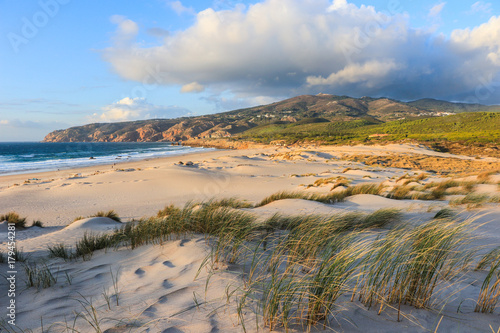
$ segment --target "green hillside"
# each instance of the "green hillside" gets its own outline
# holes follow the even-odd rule
[[[258,126],[240,134],[239,138],[265,142],[276,140],[286,140],[291,142],[301,140],[316,140],[336,142],[378,140],[382,137],[388,140],[398,140],[407,138],[428,141],[438,140],[461,141],[490,142],[500,142],[500,113],[478,112],[474,113],[464,113],[448,116],[409,120],[400,120],[383,123],[370,118],[341,122],[327,122],[300,124],[274,124]],[[384,136],[370,137],[377,134]]]

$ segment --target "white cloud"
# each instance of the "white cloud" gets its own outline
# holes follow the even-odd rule
[[[356,83],[364,83],[367,87],[372,88],[381,80],[387,76],[392,71],[401,69],[403,66],[396,64],[394,61],[390,60],[382,62],[376,60],[372,60],[362,64],[350,64],[338,72],[330,74],[326,79],[320,76],[311,76],[307,77],[307,83],[312,86],[326,85],[337,86]]]
[[[145,98],[135,98],[125,97],[119,101],[102,108],[103,113],[100,114],[94,113],[90,120],[93,121],[100,121],[109,122],[122,121],[157,118],[174,118],[189,115],[190,111],[184,108],[173,106],[159,106],[148,103]]]
[[[189,14],[194,15],[196,14],[193,8],[189,7],[189,8],[184,6],[181,2],[182,1],[171,1],[167,3],[173,11],[174,10],[178,15],[186,14],[185,13]]]
[[[194,82],[213,94],[225,92],[240,100],[260,96],[272,98],[308,93],[328,92],[338,94],[384,96],[403,99],[427,97],[440,98],[456,98],[473,94],[483,77],[500,75],[498,42],[500,30],[500,19],[496,17],[477,28],[453,31],[449,39],[430,31],[410,29],[408,16],[401,10],[390,8],[380,12],[371,6],[358,6],[343,0],[328,1],[324,0],[266,0],[247,7],[241,6],[219,11],[208,9],[197,13],[193,26],[164,38],[158,46],[145,46],[138,41],[123,46],[115,44],[103,51],[104,58],[122,78],[142,82],[151,77],[151,68],[155,68],[156,83],[180,86],[183,92],[195,90]],[[498,93],[481,102],[500,102],[500,94]],[[444,6],[444,2],[437,5],[432,12],[438,16]],[[119,25],[115,37],[120,40],[124,29]]]
[[[197,82],[193,82],[182,86],[181,91],[181,93],[199,93],[204,91],[205,89],[205,87]]]
[[[490,3],[485,2],[481,1],[478,1],[471,5],[471,9],[469,13],[483,13],[490,14],[492,11],[492,4]]]
[[[329,7],[329,11],[340,10],[338,9],[343,9],[347,8],[348,5],[347,0],[334,0],[332,5]]]
[[[123,16],[119,15],[113,15],[110,19],[111,22],[117,25],[117,32],[113,38],[114,44],[116,48],[123,48],[128,47],[129,43],[137,36],[139,29],[138,25],[133,21]]]
[[[429,17],[437,17],[440,15],[446,4],[446,2],[442,2],[433,6],[430,10],[428,14]]]

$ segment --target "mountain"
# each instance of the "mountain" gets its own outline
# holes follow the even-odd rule
[[[172,141],[186,140],[194,138],[219,138],[230,137],[258,126],[269,124],[311,123],[320,122],[340,122],[359,119],[363,119],[371,123],[377,123],[403,119],[415,119],[436,116],[440,116],[469,111],[500,111],[500,106],[488,106],[473,104],[454,103],[430,99],[423,99],[411,102],[403,102],[387,98],[374,98],[368,97],[356,98],[324,94],[313,95],[303,95],[270,104],[209,115],[171,119],[159,119],[123,122],[117,123],[95,123],[51,132],[44,138],[43,142],[119,142]]]

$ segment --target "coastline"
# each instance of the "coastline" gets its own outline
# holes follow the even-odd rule
[[[392,144],[385,146],[317,146],[285,147],[260,145],[256,148],[212,151],[134,161],[124,161],[120,163],[45,172],[0,176],[0,213],[4,214],[12,210],[33,220],[38,219],[50,226],[63,226],[68,224],[77,216],[88,216],[102,210],[115,210],[127,221],[150,215],[169,204],[183,205],[190,201],[205,201],[217,197],[236,197],[256,202],[273,193],[284,190],[301,190],[300,184],[307,184],[328,176],[343,176],[343,169],[394,170],[399,177],[409,172],[408,167],[418,170],[433,164],[441,168],[447,168],[455,163],[459,171],[474,170],[474,166],[500,169],[500,160],[491,158],[479,161],[471,157],[434,152],[424,147]],[[368,173],[366,177],[376,177],[372,181],[383,179],[375,173]],[[178,161],[193,162],[193,166],[179,165]]]

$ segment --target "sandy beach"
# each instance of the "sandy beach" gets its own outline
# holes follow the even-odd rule
[[[418,225],[428,222],[443,208],[451,208],[461,221],[475,216],[471,224],[472,244],[482,256],[500,243],[500,208],[497,199],[500,194],[500,158],[451,155],[408,144],[392,144],[385,146],[342,146],[266,147],[235,150],[224,150],[78,169],[0,177],[0,215],[13,211],[26,218],[29,226],[32,220],[40,220],[44,226],[16,230],[16,246],[28,257],[27,261],[50,269],[57,281],[48,288],[27,287],[24,263],[17,261],[16,327],[3,322],[4,331],[21,332],[234,332],[270,331],[254,303],[238,310],[238,294],[244,288],[245,263],[239,262],[218,263],[216,270],[202,265],[211,251],[211,241],[203,234],[184,235],[178,239],[132,248],[126,246],[95,252],[89,260],[49,258],[48,246],[62,244],[71,247],[87,233],[109,233],[134,220],[155,216],[159,210],[171,204],[181,208],[190,202],[207,202],[212,199],[235,198],[246,204],[236,210],[252,216],[256,224],[279,214],[283,216],[335,216],[355,212],[367,215],[382,209],[397,209],[401,214],[399,220],[369,232],[380,236],[396,225],[406,223]],[[451,279],[441,281],[431,301],[422,308],[401,304],[390,304],[369,308],[346,291],[339,297],[328,321],[314,326],[311,330],[345,332],[497,332],[500,326],[498,310],[492,314],[474,312],[481,286],[488,270],[467,269]],[[363,184],[372,184],[380,187],[377,194],[353,194],[333,203],[289,197],[259,205],[264,198],[281,191],[319,195],[339,192]],[[431,199],[432,183],[461,182],[445,188],[439,197]],[[7,253],[7,225],[5,221],[0,230],[0,251]],[[0,283],[3,320],[9,284],[3,278]],[[90,217],[98,212],[114,210],[122,222],[103,217]],[[463,200],[470,193],[482,195],[483,201],[473,205]],[[294,322],[287,330],[297,332],[305,330],[303,324]],[[0,264],[3,273],[9,271],[5,262]],[[276,324],[275,331],[286,331],[284,327]],[[398,196],[398,190],[405,190],[404,196]]]

